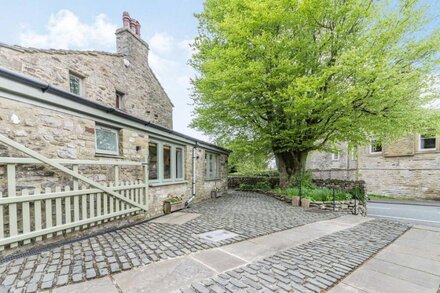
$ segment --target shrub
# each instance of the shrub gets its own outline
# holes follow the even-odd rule
[[[255,189],[266,190],[270,190],[272,188],[270,183],[267,181],[260,181],[255,184]]]

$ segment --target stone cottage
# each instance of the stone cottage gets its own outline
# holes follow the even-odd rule
[[[372,194],[429,198],[440,198],[440,156],[440,149],[439,138],[431,135],[414,134],[389,144],[382,144],[377,141],[372,141],[370,145],[359,147],[353,150],[349,149],[347,143],[339,144],[339,150],[333,153],[317,152],[312,153],[308,158],[307,167],[311,171],[314,178],[325,179],[362,180],[366,182],[367,193]]]
[[[2,241],[2,238],[28,239],[21,234],[45,235],[51,232],[64,233],[65,229],[72,228],[75,221],[94,225],[93,218],[104,221],[104,215],[113,212],[115,218],[137,213],[140,207],[150,216],[161,215],[163,200],[170,195],[182,195],[186,199],[193,195],[197,201],[211,196],[212,191],[225,190],[227,185],[227,166],[228,150],[173,131],[172,103],[148,64],[149,45],[141,39],[140,23],[123,12],[123,27],[116,31],[117,53],[27,48],[0,44],[0,135],[5,138],[0,139],[0,193],[0,220],[5,219],[4,225],[0,225],[0,247],[13,241]],[[72,177],[61,165],[83,177]],[[94,187],[86,194],[80,190]],[[45,163],[38,159],[38,155],[44,156]],[[132,204],[136,212],[126,208]],[[94,182],[84,181],[84,176]],[[46,232],[31,232],[40,229]],[[11,198],[25,196],[19,200]],[[28,195],[35,195],[36,201]],[[14,148],[13,143],[20,144]]]

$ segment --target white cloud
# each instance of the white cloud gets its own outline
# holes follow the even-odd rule
[[[46,32],[42,34],[26,29],[19,36],[21,46],[27,46],[41,48],[74,49],[97,49],[102,50],[114,48],[115,40],[114,34],[116,30],[117,26],[111,23],[105,14],[100,14],[96,16],[92,24],[83,23],[71,10],[62,9],[56,13],[51,15],[46,26]]]
[[[173,50],[174,44],[174,38],[168,34],[164,32],[159,32],[161,33],[155,33],[151,39],[150,38],[149,43],[151,50],[159,54],[165,54],[169,53]]]
[[[185,54],[186,58],[188,58],[188,59],[195,53],[195,49],[190,46],[190,45],[194,43],[194,39],[185,39],[178,43],[179,48],[183,50]]]

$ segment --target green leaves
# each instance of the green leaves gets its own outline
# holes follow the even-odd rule
[[[416,1],[400,1],[400,5],[381,1],[343,0],[207,0],[203,12],[197,16],[200,24],[196,47],[198,52],[190,62],[199,73],[199,77],[194,80],[194,101],[196,106],[193,126],[225,142],[238,141],[258,144],[262,148],[280,151],[308,151],[324,149],[339,141],[346,141],[354,145],[365,143],[372,137],[391,139],[399,137],[410,131],[416,131],[427,125],[437,126],[437,122],[424,106],[439,95],[429,88],[428,82],[439,66],[440,34],[438,30],[429,35],[419,33],[426,23],[425,12]]]

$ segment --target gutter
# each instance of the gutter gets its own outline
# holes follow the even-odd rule
[[[155,124],[150,121],[139,118],[115,108],[104,105],[99,103],[76,95],[59,88],[53,86],[46,82],[38,80],[17,72],[0,67],[0,76],[19,83],[27,85],[31,87],[40,89],[44,93],[51,93],[73,101],[83,105],[86,105],[113,115],[121,117],[143,125],[146,127],[150,127],[161,131],[170,134],[180,137],[187,140],[193,141],[195,145],[204,145],[216,149],[221,152],[229,155],[232,151],[218,146],[189,136]]]

